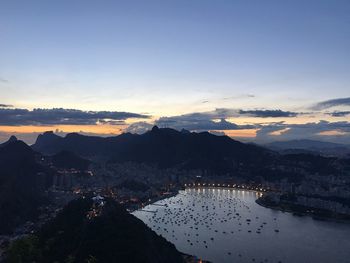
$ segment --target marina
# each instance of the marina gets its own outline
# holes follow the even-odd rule
[[[179,251],[196,256],[200,259],[208,260],[212,262],[340,262],[348,262],[350,242],[350,224],[315,220],[310,217],[301,217],[262,207],[254,202],[262,193],[251,191],[230,189],[224,188],[189,188],[184,191],[180,191],[178,195],[155,203],[145,207],[144,209],[155,211],[154,213],[145,213],[139,210],[133,213],[155,231],[174,244]]]

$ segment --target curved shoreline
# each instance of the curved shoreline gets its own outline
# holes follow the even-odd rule
[[[169,198],[173,197],[179,194],[181,190],[182,191],[183,191],[187,189],[220,189],[235,190],[242,191],[253,192],[263,194],[261,193],[266,193],[266,189],[265,191],[263,191],[252,189],[244,189],[235,187],[215,186],[197,186],[189,187],[191,186],[187,186],[177,190],[177,192],[173,191],[174,192],[169,192],[169,194],[164,196],[160,196],[149,201],[143,202],[143,205],[133,210],[129,210],[130,213],[140,210],[144,207],[154,204],[159,201],[165,200]]]
[[[150,219],[153,214],[141,213],[137,215],[142,220],[158,233],[164,235],[171,243],[175,244],[179,251],[205,258],[220,262],[216,257],[221,255],[215,255],[215,250],[212,255],[210,251],[214,246],[209,246],[209,252],[203,248],[199,249],[195,246],[201,246],[203,240],[208,241],[208,237],[213,236],[217,245],[224,240],[226,244],[227,235],[233,234],[232,239],[243,240],[253,238],[260,242],[266,238],[272,238],[275,240],[276,235],[281,235],[281,239],[288,240],[288,231],[295,230],[289,226],[301,226],[294,228],[298,233],[293,238],[301,238],[305,233],[301,229],[311,233],[314,229],[306,227],[315,225],[317,230],[329,229],[329,223],[338,230],[344,227],[349,228],[344,224],[335,224],[327,221],[321,222],[307,218],[294,217],[292,214],[282,213],[261,207],[255,203],[259,194],[247,190],[245,195],[239,190],[204,188],[187,188],[186,191],[180,191],[175,200],[167,199],[157,204],[164,204],[168,203],[170,210],[173,207],[184,209],[188,206],[192,209],[192,205],[199,206],[192,212],[188,209],[189,214],[184,215],[180,212],[175,218],[174,213],[162,212],[163,206],[159,210],[160,212],[156,215],[157,220]],[[196,221],[191,221],[187,226],[183,224],[178,228],[177,224],[172,225],[169,221],[176,220],[180,223],[186,217],[190,218],[191,213],[197,220],[207,216],[208,213],[215,212],[219,213],[218,217],[224,217],[226,212],[229,212],[228,205],[230,200],[237,204],[231,208],[237,207],[237,212],[243,217],[240,219],[232,219],[221,229],[220,219],[214,223],[215,227],[207,226],[212,229],[206,230],[206,223],[198,228],[200,230],[194,230],[195,226],[191,224]],[[260,225],[255,223],[255,216],[258,216],[257,222],[261,223],[266,221],[268,226],[263,228],[264,231],[255,234],[254,227]],[[317,231],[316,237],[320,237],[317,242],[322,243],[322,239],[326,237],[321,231]],[[237,253],[231,253],[239,260],[238,255],[244,247],[235,247]],[[232,247],[226,247],[222,250],[217,250],[224,256]],[[250,226],[245,223],[246,218],[252,219],[253,223]],[[247,253],[252,257],[260,257],[256,255],[252,246],[252,252]],[[266,249],[270,250],[272,255],[274,248],[267,245]],[[187,242],[193,242],[194,249],[185,247],[190,247]],[[252,213],[244,213],[246,205]],[[206,231],[210,234],[202,236],[202,231]],[[194,244],[197,238],[199,241],[199,245]],[[205,206],[209,206],[209,212],[205,210]],[[174,229],[176,238],[171,234]],[[217,210],[212,210],[212,205],[215,206]],[[189,233],[191,236],[184,235],[181,233]],[[162,219],[168,223],[163,225]],[[218,208],[222,203],[222,210]],[[195,236],[195,233],[199,233],[199,237]],[[242,226],[237,223],[241,220]],[[162,230],[164,226],[168,231]],[[212,232],[217,229],[219,233]],[[206,220],[210,223],[210,218]],[[192,231],[189,226],[193,226]],[[239,200],[235,198],[241,199],[243,203]],[[222,213],[223,209],[227,211]],[[159,223],[160,229],[157,229]],[[288,230],[282,227],[288,227]],[[200,207],[204,205],[204,209]],[[310,240],[306,242],[314,242]]]
[[[200,186],[188,187],[188,186],[183,189],[183,190],[190,189],[217,189],[234,190],[243,191],[259,193],[261,194],[269,192],[266,190],[260,190],[244,188],[233,187],[223,186]]]
[[[259,205],[263,207],[293,214],[295,216],[307,216],[312,218],[315,220],[319,220],[335,222],[342,223],[350,224],[350,216],[345,215],[341,214],[335,214],[327,210],[325,210],[309,207],[299,205],[287,204],[275,204],[269,203],[265,201],[263,196],[259,198],[254,201]]]

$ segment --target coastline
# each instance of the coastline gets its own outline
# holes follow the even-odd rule
[[[263,207],[293,214],[295,216],[308,216],[316,220],[328,221],[341,223],[350,224],[350,216],[339,214],[332,213],[331,211],[309,207],[298,205],[286,203],[274,203],[265,199],[264,197],[259,197],[255,202],[259,205]]]
[[[317,224],[317,222],[306,218],[303,219],[295,217],[294,220],[299,221],[299,224],[306,224],[304,223],[311,224]],[[270,210],[265,210],[264,208],[272,208],[277,209],[277,208],[272,206],[270,207],[266,205],[258,204],[263,206],[265,207],[258,210],[257,208],[256,210],[261,212],[266,211],[264,212],[268,214],[266,215],[272,215],[272,217],[274,212]],[[196,195],[196,193],[201,193],[201,189],[200,189],[196,188],[185,188],[190,192]],[[254,206],[254,202],[257,200],[254,193],[249,195],[245,195],[245,196],[250,197],[250,201],[253,202],[249,204]],[[284,220],[287,216],[287,218],[293,216],[290,214],[285,214],[285,216],[282,216],[281,220]],[[323,224],[325,225],[329,223],[327,222],[319,222],[319,224]],[[181,190],[178,197],[181,198],[181,195],[184,194]],[[193,251],[189,250],[189,254],[194,253],[192,254],[196,254]],[[202,191],[204,192],[202,193],[208,193],[210,196],[211,191],[207,192]],[[197,262],[199,261],[188,261],[191,262]],[[195,257],[191,260],[196,260]],[[221,192],[217,192],[218,195]],[[175,239],[173,243],[176,243]],[[292,209],[290,212],[293,213]],[[222,197],[225,198],[225,195]],[[171,242],[171,239],[168,240]],[[150,209],[148,210],[152,210],[154,209]],[[204,256],[203,253],[202,256]],[[236,189],[239,190],[241,189]],[[235,191],[237,190],[232,190]],[[283,232],[285,231],[280,231]]]
[[[128,209],[128,212],[132,214],[133,212],[141,210],[146,206],[151,205],[159,201],[168,199],[169,198],[173,197],[179,194],[179,191],[183,189],[178,189],[177,191],[169,192],[170,193],[166,195],[158,196],[158,197],[147,201],[142,203],[142,205],[137,208],[133,209]]]
[[[279,204],[266,200],[266,197],[262,196],[255,200],[256,203],[262,207],[289,213],[293,214],[295,216],[308,216],[316,220],[336,222],[341,223],[350,224],[350,216],[339,214],[332,213],[331,211],[298,205],[287,203],[281,203]],[[179,194],[180,190],[193,189],[226,189],[244,191],[248,191],[262,194],[264,192],[253,189],[245,189],[229,187],[220,187],[196,186],[194,187],[187,187],[179,189],[176,191],[172,192],[165,196],[160,196],[150,201],[144,202],[143,206],[128,212],[132,213],[136,211],[141,210],[146,206],[151,205],[159,201],[168,199],[175,196]]]
[[[181,190],[186,190],[181,188],[181,189],[176,190],[178,191],[169,192],[169,194],[162,196],[160,196],[150,201],[145,202],[140,208],[129,211],[130,215],[131,214],[134,212],[142,210],[145,206],[151,205],[159,201],[168,199],[177,195],[178,195]],[[184,253],[184,252],[179,251],[182,255],[182,256],[186,263],[200,263],[198,262],[207,263],[211,263],[211,262],[206,260],[200,259],[196,256]],[[172,243],[169,241],[168,241],[168,242]]]

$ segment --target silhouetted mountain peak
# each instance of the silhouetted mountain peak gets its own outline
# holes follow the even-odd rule
[[[35,217],[37,212],[36,208],[42,201],[41,191],[46,185],[46,179],[38,175],[41,168],[39,164],[36,161],[36,153],[26,144],[23,141],[17,140],[11,142],[0,148],[0,205],[1,209],[0,218],[0,234],[6,233],[10,233],[17,225]]]
[[[61,138],[63,138],[53,133],[55,132],[52,131],[47,131],[45,132],[44,133],[39,135],[36,141],[36,143],[41,140],[46,140],[44,141],[51,140],[52,140]]]
[[[18,140],[16,136],[12,135],[9,139],[8,142],[10,142],[17,141]]]
[[[181,131],[182,134],[190,134],[191,132],[190,131],[183,128]]]
[[[8,141],[1,147],[0,154],[2,153],[8,155],[14,154],[17,155],[27,154],[30,153],[30,154],[34,153],[30,146],[27,145],[27,144],[20,140],[17,140],[13,141]]]
[[[182,135],[180,131],[170,128],[159,128],[158,126],[154,126],[150,132],[149,133],[155,137],[162,138],[169,136],[180,136]]]
[[[53,133],[55,132],[51,131],[47,131],[38,136],[36,141],[34,145],[32,145],[32,146],[34,150],[39,150],[43,147],[49,147],[54,144],[58,141],[62,139],[64,139],[63,138]]]
[[[7,141],[1,144],[0,143],[0,147],[3,147],[7,145],[12,142],[14,142],[18,140],[16,136],[12,135]]]
[[[152,126],[154,127],[150,130],[153,132],[155,132],[159,131],[159,127],[155,125],[156,126]]]
[[[75,132],[71,133],[66,134],[66,136],[64,137],[69,138],[82,136],[78,133]]]

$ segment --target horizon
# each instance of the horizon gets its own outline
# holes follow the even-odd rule
[[[27,140],[22,140],[24,139],[17,137],[15,133],[11,135],[6,139],[0,142],[0,144],[10,141],[13,138],[18,141],[22,141],[29,146],[33,146],[37,141],[40,135],[44,135],[50,133],[62,138],[64,138],[71,134],[78,134],[82,136],[90,137],[94,137],[107,138],[116,137],[125,134],[142,135],[152,131],[154,127],[161,129],[171,129],[176,131],[180,133],[184,130],[193,133],[197,134],[201,133],[206,132],[214,136],[226,136],[234,140],[238,141],[242,143],[254,143],[268,148],[272,147],[271,150],[274,146],[272,144],[282,142],[307,142],[326,143],[330,143],[335,146],[337,145],[346,147],[350,147],[350,144],[344,143],[337,143],[331,142],[324,140],[300,139],[288,140],[278,140],[269,142],[265,142],[261,143],[247,140],[243,137],[233,138],[223,133],[219,133],[211,131],[190,131],[185,129],[179,130],[172,128],[165,127],[159,128],[156,124],[152,128],[147,130],[142,133],[132,133],[127,131],[119,134],[99,134],[97,135],[93,133],[83,132],[82,131],[78,132],[68,132],[68,133],[56,130],[57,131],[49,130],[45,131],[41,133],[32,133],[32,137],[26,137]],[[294,147],[286,147],[292,149]],[[279,151],[275,147],[274,150]],[[300,149],[300,146],[296,147]]]
[[[0,142],[6,141],[12,134],[30,144],[39,134],[50,129],[59,135],[74,132],[99,136],[114,136],[125,132],[142,133],[154,126],[184,129],[197,132],[206,131],[216,134],[224,134],[234,139],[245,142],[264,143],[300,139],[308,139],[346,144],[350,144],[350,95],[349,91],[350,75],[350,2],[338,0],[333,2],[325,1],[254,2],[238,1],[178,1],[174,2],[156,1],[127,3],[119,1],[106,1],[101,4],[93,1],[63,1],[48,4],[45,0],[26,3],[19,1],[4,1],[0,14],[0,32],[4,38],[0,45],[2,56],[0,63]]]

